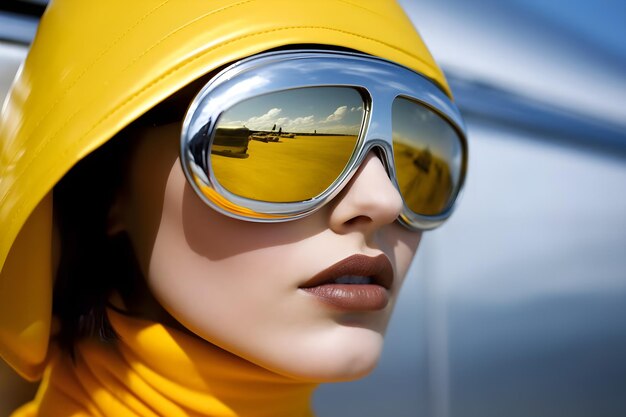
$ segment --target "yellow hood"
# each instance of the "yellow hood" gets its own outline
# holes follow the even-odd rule
[[[345,47],[398,62],[427,76],[449,94],[445,79],[409,20],[397,4],[388,0],[217,0],[207,1],[185,0],[109,0],[103,1],[53,0],[46,10],[30,52],[5,103],[0,120],[0,295],[0,355],[25,377],[32,380],[40,377],[46,359],[51,319],[52,263],[52,205],[50,192],[54,185],[76,162],[111,138],[118,131],[163,99],[198,77],[222,65],[268,49],[291,44],[324,44]]]

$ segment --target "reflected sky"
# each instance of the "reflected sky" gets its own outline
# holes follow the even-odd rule
[[[360,127],[363,114],[363,99],[357,90],[351,88],[337,87],[317,87],[315,88],[303,88],[268,94],[246,100],[234,106],[228,110],[220,117],[219,126],[225,128],[247,127],[248,129],[269,131],[282,129],[283,132],[306,133],[312,133],[357,134]]]

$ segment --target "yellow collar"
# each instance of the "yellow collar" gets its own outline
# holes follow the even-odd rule
[[[109,310],[109,318],[121,340],[115,345],[107,346],[100,342],[86,341],[78,344],[75,366],[70,358],[55,352],[36,399],[23,408],[14,417],[28,416],[36,410],[38,415],[83,415],[113,417],[125,416],[148,417],[164,416],[171,417],[209,416],[216,417],[313,417],[309,401],[316,384],[304,383],[277,374],[223,350],[211,344],[160,324],[128,317]]]

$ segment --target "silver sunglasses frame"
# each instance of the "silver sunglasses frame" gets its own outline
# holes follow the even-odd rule
[[[458,202],[465,180],[467,165],[467,140],[465,126],[457,107],[439,87],[427,78],[407,68],[383,59],[351,52],[300,50],[291,50],[265,53],[241,60],[223,69],[204,86],[192,101],[184,118],[181,135],[180,159],[185,176],[198,196],[212,208],[223,214],[236,219],[258,222],[281,222],[298,219],[313,213],[335,197],[351,179],[369,152],[376,148],[394,186],[399,190],[393,159],[392,138],[392,103],[398,96],[420,103],[440,116],[452,126],[461,140],[462,156],[459,181],[449,205],[443,213],[435,216],[427,216],[414,213],[405,205],[398,219],[400,223],[412,230],[428,230],[439,226],[452,214]],[[220,116],[225,111],[246,99],[277,91],[317,86],[352,87],[364,94],[364,116],[355,150],[339,177],[321,194],[309,200],[297,202],[277,203],[253,200],[233,194],[220,185],[210,167],[210,148]],[[230,202],[253,213],[249,216],[233,212],[209,199],[201,189],[201,185],[213,190]]]

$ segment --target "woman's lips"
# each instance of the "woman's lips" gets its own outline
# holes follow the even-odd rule
[[[374,257],[370,257],[363,255],[354,255],[344,259],[322,271],[299,287],[305,291],[319,298],[321,301],[343,310],[352,311],[371,311],[384,309],[389,301],[389,290],[393,283],[393,268],[389,260],[384,254]],[[353,284],[341,282],[356,282]]]

